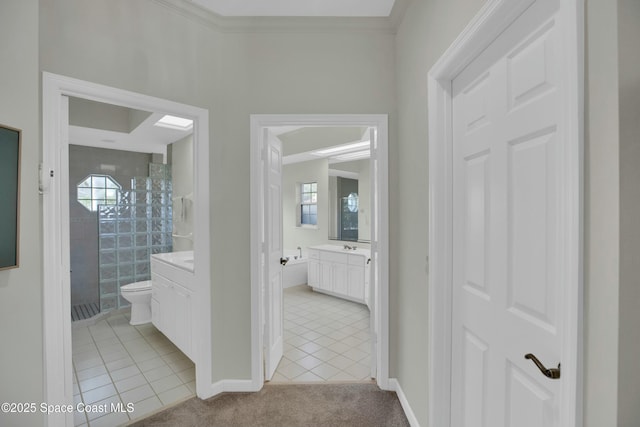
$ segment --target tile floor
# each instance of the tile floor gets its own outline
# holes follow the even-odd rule
[[[112,315],[89,326],[74,326],[72,330],[73,345],[73,365],[74,373],[73,384],[75,405],[82,402],[86,405],[104,405],[110,408],[112,403],[126,405],[133,402],[134,412],[75,412],[75,426],[99,427],[104,426],[117,426],[142,417],[162,407],[195,395],[195,370],[193,362],[188,358],[150,323],[136,327],[129,325],[129,312]]]
[[[371,347],[369,328],[369,311],[367,306],[320,293],[314,292],[305,284],[284,290],[284,355],[271,381],[278,382],[355,381],[370,380]]]

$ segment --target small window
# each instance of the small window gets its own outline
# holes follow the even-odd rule
[[[305,183],[301,184],[300,194],[301,198],[300,211],[301,225],[317,225],[317,182]]]
[[[120,184],[116,182],[113,178],[107,175],[103,175],[91,174],[77,185],[77,201],[90,211],[94,212],[98,210],[98,205],[115,205],[117,202],[117,191],[121,189]]]

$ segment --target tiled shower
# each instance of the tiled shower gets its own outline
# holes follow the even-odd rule
[[[119,287],[125,284],[150,278],[149,257],[152,253],[170,251],[172,247],[171,228],[172,213],[171,198],[172,185],[171,166],[162,164],[161,156],[126,151],[69,145],[69,169],[71,292],[72,320],[79,320],[92,317],[101,312],[121,307],[127,302],[119,297]],[[79,189],[88,177],[96,174],[107,176],[123,189],[115,198],[115,205],[104,205],[101,213],[89,210],[86,203],[79,200]],[[99,231],[103,234],[104,239],[99,236]]]
[[[120,287],[135,282],[151,279],[150,258],[152,254],[168,252],[172,251],[172,188],[169,167],[161,164],[150,164],[150,177],[134,177],[131,182],[131,191],[118,191],[116,205],[100,205],[98,210],[99,274],[99,295],[100,311],[104,312],[130,305],[120,294]]]

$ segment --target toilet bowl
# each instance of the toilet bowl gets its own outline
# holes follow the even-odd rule
[[[130,325],[139,325],[151,322],[152,318],[151,310],[152,288],[152,284],[151,280],[132,283],[125,285],[120,288],[121,292],[121,296],[131,303],[131,316]]]

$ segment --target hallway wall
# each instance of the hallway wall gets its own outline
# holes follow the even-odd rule
[[[428,328],[429,315],[428,306],[428,151],[427,75],[429,70],[483,5],[484,0],[451,0],[447,1],[412,1],[406,11],[396,37],[396,49],[398,121],[397,145],[394,150],[390,150],[391,164],[390,176],[395,178],[391,184],[390,203],[392,220],[390,233],[392,237],[390,251],[393,255],[391,269],[391,283],[394,288],[392,304],[391,347],[397,349],[392,354],[392,376],[397,377],[420,424],[426,427],[428,418],[428,367],[429,363]]]
[[[632,427],[637,425],[640,418],[640,370],[637,366],[640,349],[640,288],[638,278],[640,274],[640,228],[637,223],[640,216],[640,120],[640,51],[637,44],[640,39],[640,2],[636,0],[620,0],[618,3],[619,95],[620,151],[620,293],[619,301],[620,311],[618,394],[618,427]]]
[[[256,113],[391,113],[395,112],[395,97],[392,31],[342,28],[340,20],[328,19],[325,26],[276,26],[247,31],[226,31],[194,16],[178,13],[164,1],[95,0],[89,3],[81,0],[58,0],[54,2],[41,2],[40,66],[42,70],[207,108],[210,112],[212,284],[213,379],[249,379],[251,374],[250,355],[250,275],[248,269],[237,270],[236,261],[245,257],[249,250],[249,115]]]
[[[0,15],[0,36],[11,43],[0,44],[5,66],[0,69],[0,115],[3,123],[23,129],[21,216],[21,268],[0,272],[0,336],[4,348],[0,355],[0,383],[13,386],[0,388],[0,400],[19,402],[43,400],[41,204],[37,192],[37,166],[40,160],[40,71],[44,70],[210,109],[211,126],[212,293],[214,352],[213,368],[214,378],[250,378],[250,272],[238,272],[232,261],[246,255],[249,245],[249,114],[258,113],[390,113],[391,283],[391,376],[398,378],[422,426],[427,421],[427,276],[427,173],[426,76],[430,67],[483,4],[485,0],[413,0],[397,32],[360,25],[358,29],[345,29],[339,20],[328,20],[325,28],[316,28],[307,21],[294,21],[288,27],[274,28],[274,20],[242,22],[262,24],[250,30],[229,26],[216,29],[171,7],[172,1],[80,0],[33,1],[5,0]],[[585,204],[585,427],[617,426],[619,283],[619,151],[618,90],[617,41],[617,0],[587,0]],[[2,426],[42,425],[42,414],[13,416],[0,414]],[[419,182],[422,198],[406,193]]]
[[[2,348],[0,352],[0,402],[41,402],[43,397],[42,306],[42,235],[40,225],[42,221],[40,198],[38,194],[37,172],[41,148],[40,142],[38,50],[38,1],[5,0],[0,7],[0,56],[2,63],[0,70],[0,124],[22,129],[20,200],[19,268],[0,271],[0,341]],[[41,413],[25,414],[8,414],[0,411],[0,426],[42,425],[43,417]]]

